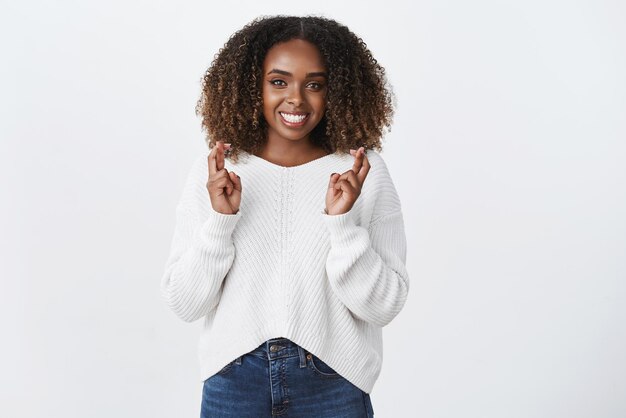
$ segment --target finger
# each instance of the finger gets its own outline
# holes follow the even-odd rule
[[[214,177],[217,171],[216,164],[216,158],[217,146],[213,146],[208,156],[208,163],[209,177]]]
[[[343,173],[339,179],[339,180],[343,180],[348,181],[355,190],[360,190],[361,186],[361,184],[356,174],[351,170],[349,170],[344,173]]]
[[[223,142],[221,141],[217,141],[216,145],[217,149],[216,160],[216,167],[218,171],[223,169],[224,167],[224,153]]]
[[[231,195],[234,189],[234,186],[230,178],[226,185],[226,193],[229,197]]]
[[[228,187],[231,182],[230,178],[226,170],[222,170],[221,172],[217,172],[215,176],[209,180],[210,189],[218,191],[223,193],[224,189]],[[220,194],[222,193],[217,193]]]
[[[357,194],[357,193],[355,189],[350,182],[344,179],[337,181],[334,187],[336,190],[340,190],[345,193],[345,195],[349,196],[353,196]]]
[[[225,183],[224,188],[226,189],[225,193],[229,196],[231,195],[233,188],[233,183],[232,183],[229,171],[225,168],[222,169],[223,175],[224,180],[225,178]]]
[[[328,189],[334,189],[335,187],[335,185],[340,176],[338,173],[332,173],[330,177]]]
[[[366,155],[364,150],[363,155],[363,160],[362,165],[360,170],[357,174],[357,178],[362,186],[368,173],[371,167],[369,160]]]
[[[364,150],[363,146],[359,148],[359,149],[353,152],[352,148],[351,150],[351,154],[356,157],[353,165],[352,170],[355,174],[359,172],[361,168],[363,160]]]
[[[223,168],[223,158],[222,161],[222,165],[218,169],[219,161],[219,149],[220,151],[219,145],[221,142],[225,149],[230,149],[231,143],[225,144],[221,141],[216,141],[216,143],[211,149],[211,151],[208,156],[208,168],[210,177],[216,174],[216,172]]]
[[[231,171],[229,174],[230,179],[233,184],[233,189],[235,190],[239,187],[240,183],[239,178],[235,173],[236,172]]]
[[[233,172],[231,171],[229,174],[231,180],[233,185],[233,191],[237,191],[241,192],[242,188],[241,181],[240,177]]]

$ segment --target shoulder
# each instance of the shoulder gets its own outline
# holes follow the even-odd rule
[[[373,150],[367,150],[366,154],[370,167],[365,183],[367,183],[368,178],[376,179],[371,183],[377,183],[381,182],[384,183],[392,181],[388,166],[383,156],[377,151],[372,149]]]
[[[387,163],[381,154],[375,150],[368,150],[366,154],[371,167],[362,188],[373,197],[376,207],[374,216],[379,217],[383,214],[393,213],[400,210],[401,206],[400,199],[393,180],[389,171]]]
[[[209,149],[204,149],[198,153],[194,159],[192,163],[191,170],[190,170],[192,175],[199,175],[201,172],[204,173],[208,172],[208,156],[211,150]]]

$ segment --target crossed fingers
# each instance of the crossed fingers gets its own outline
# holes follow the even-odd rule
[[[371,167],[366,155],[363,147],[356,150],[350,150],[351,155],[355,156],[355,159],[352,168],[344,173],[339,177],[338,181],[344,179],[348,181],[353,188],[360,190]]]
[[[224,154],[225,150],[230,148],[230,144],[225,144],[221,141],[217,141],[215,146],[211,150],[209,154],[208,159],[209,174],[212,176],[224,168],[225,164],[224,162],[225,158]]]

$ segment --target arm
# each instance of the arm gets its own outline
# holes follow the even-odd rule
[[[217,306],[221,293],[222,283],[233,262],[235,255],[235,249],[232,239],[232,233],[241,215],[241,210],[232,216],[217,212],[212,208],[206,186],[208,173],[206,157],[196,159],[190,172],[181,198],[176,208],[176,223],[170,250],[170,254],[166,262],[160,288],[163,298],[176,315],[185,321],[192,322],[207,314]]]
[[[372,192],[377,196],[371,223],[367,228],[357,225],[353,218],[353,208],[341,215],[322,215],[330,234],[331,247],[326,264],[326,269],[332,289],[348,309],[358,318],[383,328],[398,314],[405,304],[409,288],[409,277],[405,266],[406,258],[406,239],[402,212],[396,190],[383,163],[379,163],[381,180]]]

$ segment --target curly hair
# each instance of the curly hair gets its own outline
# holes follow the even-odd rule
[[[367,149],[382,150],[381,141],[386,126],[390,132],[394,111],[395,95],[386,77],[384,68],[374,58],[363,40],[350,31],[346,26],[328,18],[316,16],[291,16],[277,15],[258,17],[233,34],[215,56],[210,66],[201,79],[202,91],[196,106],[196,115],[202,116],[202,129],[208,133],[205,140],[210,149],[219,140],[232,144],[228,157],[236,163],[240,152],[255,153],[260,150],[266,141],[268,125],[263,116],[262,88],[264,59],[269,49],[275,44],[295,39],[305,40],[317,46],[326,67],[328,75],[328,86],[324,116],[310,134],[311,142],[330,152],[348,152],[361,146]]]

